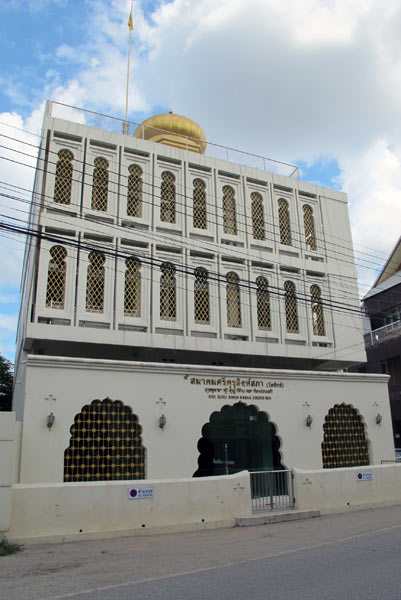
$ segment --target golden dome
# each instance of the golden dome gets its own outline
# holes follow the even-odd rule
[[[169,113],[156,115],[147,119],[140,125],[138,125],[134,133],[134,137],[146,140],[165,144],[171,146],[203,154],[206,149],[206,137],[201,127],[190,118],[176,114],[171,111]]]

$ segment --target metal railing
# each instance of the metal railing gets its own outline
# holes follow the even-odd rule
[[[364,335],[366,345],[370,345],[372,346],[383,341],[384,339],[388,339],[396,335],[400,335],[401,323],[400,319],[384,326],[374,330]]]
[[[283,509],[292,509],[294,506],[294,500],[292,474],[291,470],[272,470],[270,471],[260,471],[250,472],[251,487],[252,507],[253,511],[261,511]]]
[[[67,120],[117,133],[123,133],[128,135],[132,135],[139,124],[144,132],[145,126],[132,121],[126,121],[119,118],[53,101],[47,100],[47,111],[48,115],[53,117]],[[292,164],[213,143],[208,141],[205,154],[210,157],[259,169],[298,179],[299,179],[299,170],[298,166]],[[192,138],[185,136],[187,140],[187,147],[191,147]],[[163,132],[151,127],[153,133],[157,131]]]

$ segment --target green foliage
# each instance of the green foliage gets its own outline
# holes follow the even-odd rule
[[[10,543],[7,539],[3,534],[0,534],[0,556],[3,556],[11,554],[18,552],[22,550],[22,546],[19,544],[14,543]]]
[[[11,362],[0,355],[0,411],[10,411],[12,406],[13,384],[13,366]]]

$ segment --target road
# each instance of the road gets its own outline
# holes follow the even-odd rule
[[[22,553],[0,558],[0,600],[138,600],[193,600],[213,598],[217,600],[363,600],[401,600],[401,505],[322,517],[314,519],[246,528],[224,529],[177,534],[154,535],[103,540],[27,546]]]

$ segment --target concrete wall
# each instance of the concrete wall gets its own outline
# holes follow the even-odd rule
[[[18,428],[15,419],[15,413],[1,411],[0,414],[0,532],[9,530],[11,511],[11,488],[12,484],[15,480],[16,451],[18,442]]]
[[[342,512],[363,507],[379,505],[388,505],[401,503],[401,464],[391,464],[341,469],[325,469],[310,471],[294,469],[294,493],[296,501],[295,507],[300,510],[317,509],[323,513],[334,512]]]
[[[61,484],[49,485],[13,485],[13,504],[10,537],[15,540],[40,541],[46,537],[46,541],[52,540],[75,539],[82,537],[106,536],[137,533],[147,533],[153,529],[168,531],[190,529],[202,529],[220,526],[233,526],[237,517],[251,514],[251,503],[249,473],[245,471],[234,475],[197,479],[154,481]],[[153,498],[129,498],[130,488],[153,488]]]

